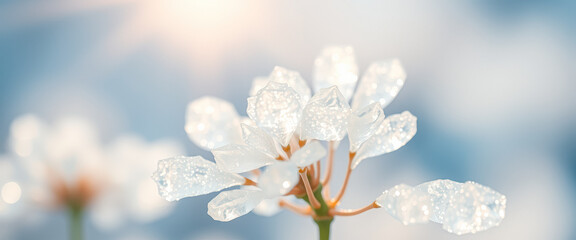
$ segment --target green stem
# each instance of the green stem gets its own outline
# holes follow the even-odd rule
[[[316,214],[316,218],[314,220],[318,226],[319,232],[319,240],[330,240],[330,226],[333,220],[333,216],[328,215],[330,209],[327,204],[323,198],[322,193],[322,185],[319,185],[317,189],[313,192],[315,197],[321,205],[321,207],[317,209],[312,208]],[[299,197],[304,200],[310,204],[309,197],[306,195]]]
[[[333,220],[334,219],[331,219],[327,220],[315,220],[316,224],[318,225],[319,233],[319,240],[329,240],[330,238],[330,229],[331,223]]]
[[[69,207],[70,227],[70,240],[82,240],[83,238],[83,228],[82,224],[83,212],[82,207],[78,206],[72,205]]]

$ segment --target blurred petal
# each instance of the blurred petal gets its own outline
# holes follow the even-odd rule
[[[329,141],[337,141],[343,139],[346,133],[350,111],[349,105],[336,86],[333,86],[328,88],[322,89],[313,96],[305,107],[302,113],[302,117],[300,125],[300,136],[302,140],[315,139]]]
[[[204,97],[189,103],[187,108],[185,129],[188,135],[193,142],[200,147],[206,150],[210,150],[222,146],[232,143],[241,143],[240,119],[233,105],[226,101],[212,97]]]
[[[253,127],[248,125],[242,124],[241,127],[242,127],[243,137],[245,144],[249,145],[266,154],[273,158],[277,158],[279,155],[276,149],[276,145],[273,139],[265,132],[257,127]]]
[[[266,87],[259,91],[257,95],[248,99],[248,105],[247,112],[260,128],[268,133],[279,143],[283,146],[287,146],[292,136],[298,125],[303,106],[301,104],[300,95],[287,85],[271,81]]]
[[[276,163],[267,167],[258,180],[258,187],[261,188],[265,195],[269,197],[275,197],[283,195],[289,192],[299,181],[299,175],[297,167],[293,163],[289,162],[282,162],[280,161]]]
[[[191,197],[205,194],[233,186],[241,185],[245,183],[245,178],[237,174],[227,172],[222,170],[215,164],[206,160],[199,156],[189,157],[180,156],[158,161],[158,168],[152,177],[157,184],[159,193],[162,197],[169,201],[174,201],[186,197]]]
[[[352,167],[354,168],[363,160],[367,158],[376,156],[394,151],[405,145],[415,135],[417,130],[416,123],[417,119],[410,112],[406,111],[402,113],[390,116],[383,121],[376,133],[361,145],[353,161]]]
[[[383,111],[379,103],[373,103],[361,109],[356,111],[350,115],[348,126],[348,133],[350,145],[350,152],[356,152],[362,143],[363,143],[376,132],[381,125],[383,120],[385,119]]]
[[[290,161],[297,165],[299,167],[305,167],[309,165],[314,163],[324,157],[327,153],[324,147],[317,141],[313,141],[308,143],[303,147],[297,151],[293,154]]]
[[[406,78],[406,74],[399,60],[395,59],[391,60],[382,62],[377,62],[370,65],[359,84],[353,99],[352,106],[353,109],[360,109],[374,102],[379,102],[384,109],[396,96],[403,86]]]
[[[384,192],[376,201],[379,205],[391,215],[405,225],[411,224],[428,222],[430,214],[431,204],[430,196],[410,186],[404,184],[400,184]]]
[[[217,164],[220,168],[229,172],[239,173],[248,171],[253,170],[272,163],[276,162],[275,158],[261,152],[255,148],[250,146],[234,144],[231,144],[212,150],[212,153]]]
[[[214,220],[221,221],[229,221],[246,214],[253,210],[263,199],[262,191],[258,190],[250,189],[237,189],[239,190],[234,190],[222,192],[213,199],[208,203],[208,213]]]
[[[274,215],[281,211],[281,209],[279,205],[280,197],[275,197],[277,198],[265,199],[252,211],[256,214],[263,216],[269,217]]]
[[[321,89],[330,87],[335,85],[339,88],[347,102],[351,99],[358,79],[358,69],[353,48],[350,46],[331,46],[323,49],[322,53],[315,59],[314,66],[315,64],[314,73],[314,89],[316,93]]]
[[[29,157],[38,146],[40,138],[44,129],[44,123],[36,116],[31,114],[27,114],[19,117],[15,119],[12,123],[10,128],[11,132],[10,137],[10,144],[13,152],[20,157]]]
[[[273,70],[269,77],[269,80],[272,81],[286,84],[299,94],[302,105],[306,104],[310,98],[311,94],[311,91],[305,81],[297,71],[293,71],[282,67],[276,66]]]

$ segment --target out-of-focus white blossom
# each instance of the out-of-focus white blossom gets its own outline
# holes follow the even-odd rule
[[[11,126],[10,144],[15,163],[23,173],[21,180],[26,188],[22,193],[27,198],[19,200],[31,207],[69,207],[74,204],[90,211],[90,216],[99,227],[108,229],[117,227],[126,221],[148,222],[164,215],[171,209],[169,204],[157,195],[149,176],[155,165],[155,160],[182,153],[181,147],[176,143],[168,140],[149,143],[138,137],[131,135],[121,136],[107,145],[102,143],[97,131],[89,121],[74,117],[65,117],[50,123],[44,121],[33,115],[24,115],[14,120]]]

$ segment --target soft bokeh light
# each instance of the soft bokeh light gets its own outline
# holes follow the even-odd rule
[[[8,182],[2,186],[1,193],[2,199],[5,203],[12,204],[13,204],[19,201],[22,193],[22,191],[19,184],[15,182]]]

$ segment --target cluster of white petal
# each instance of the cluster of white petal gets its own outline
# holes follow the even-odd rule
[[[216,191],[233,186],[244,185],[239,174],[258,169],[262,171],[255,186],[222,192],[208,204],[208,214],[217,220],[227,221],[248,213],[260,204],[269,206],[291,190],[299,181],[298,170],[316,162],[326,155],[326,150],[319,141],[341,141],[348,134],[352,153],[356,153],[354,167],[367,158],[376,156],[396,150],[406,144],[416,133],[416,117],[407,112],[385,118],[382,108],[392,100],[403,86],[405,74],[398,60],[379,62],[370,66],[355,91],[358,80],[358,70],[352,46],[336,46],[325,48],[315,61],[314,84],[316,93],[311,97],[311,90],[299,73],[282,67],[275,67],[269,76],[254,78],[246,111],[251,120],[243,121],[229,103],[212,97],[204,97],[189,104],[185,129],[193,142],[213,153],[216,164],[198,158],[177,157],[160,161],[154,177],[162,196],[170,201]],[[259,212],[272,212],[260,208]],[[354,99],[350,108],[350,99]]]
[[[136,136],[123,134],[108,144],[102,143],[97,130],[88,120],[76,117],[64,117],[49,123],[33,115],[24,115],[14,120],[11,126],[10,144],[11,150],[10,160],[19,172],[18,180],[22,186],[22,198],[20,202],[28,208],[37,208],[38,202],[45,206],[57,204],[66,204],[63,193],[73,194],[87,200],[91,210],[90,215],[98,227],[111,229],[119,226],[127,219],[145,222],[166,215],[172,207],[156,193],[153,187],[154,183],[149,178],[149,174],[155,167],[155,161],[160,158],[164,158],[182,153],[181,146],[174,141],[164,140],[149,143]],[[66,192],[56,191],[58,186],[67,188]]]
[[[470,182],[460,183],[449,180],[436,180],[421,184],[415,187],[402,184],[393,187],[385,192],[375,201],[381,206],[391,215],[406,225],[408,224],[423,223],[430,221],[441,223],[446,231],[460,235],[486,230],[493,227],[498,226],[505,216],[506,200],[505,196],[489,188],[474,182]]]

